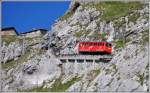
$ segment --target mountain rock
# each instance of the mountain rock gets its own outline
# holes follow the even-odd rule
[[[65,15],[56,21],[49,32],[44,36],[43,35],[42,41],[36,44],[32,44],[30,49],[31,53],[23,63],[18,65],[7,71],[4,71],[3,84],[3,90],[7,91],[11,90],[16,91],[50,91],[83,92],[101,92],[99,91],[107,92],[105,91],[113,92],[120,91],[133,92],[137,92],[141,91],[144,92],[149,91],[148,82],[149,73],[148,52],[148,31],[149,27],[148,16],[148,3],[142,3],[131,2],[134,7],[139,4],[138,8],[127,9],[131,6],[127,1],[126,3],[118,2],[111,2],[103,3],[105,2],[94,3],[98,1],[96,1],[90,5],[91,3],[78,0],[80,4],[72,13],[69,9],[65,14]],[[68,62],[62,63],[58,58],[58,56],[66,54],[78,54],[78,43],[83,41],[97,41],[95,42],[104,41],[111,42],[113,46],[113,57],[111,61],[107,62]],[[122,13],[118,12],[119,8],[118,3],[123,5],[127,4],[126,8],[127,14]],[[118,14],[113,16],[112,11],[106,11],[107,7],[109,9],[115,9]],[[70,8],[74,4],[72,1]],[[16,56],[19,52],[15,52]],[[116,10],[115,6],[118,6]],[[114,6],[110,6],[113,4]],[[11,47],[14,45],[10,45]]]

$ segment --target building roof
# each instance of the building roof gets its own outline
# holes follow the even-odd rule
[[[3,31],[14,30],[17,35],[19,35],[19,34],[14,27],[5,27],[7,28],[2,28],[1,31]]]
[[[33,32],[40,31],[47,32],[49,30],[43,29],[37,29],[33,30],[27,32],[23,32],[19,34],[25,34]]]

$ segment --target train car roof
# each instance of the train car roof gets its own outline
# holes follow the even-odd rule
[[[103,42],[90,42],[86,41],[88,42],[78,42],[81,43],[107,43],[111,44],[111,42],[101,41]]]

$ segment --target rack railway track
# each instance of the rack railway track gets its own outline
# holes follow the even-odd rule
[[[113,55],[88,55],[74,54],[62,54],[64,55],[60,55],[57,57],[62,63],[69,62],[108,62],[112,59]]]

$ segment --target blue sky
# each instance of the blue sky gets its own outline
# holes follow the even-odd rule
[[[23,32],[27,32],[33,29],[34,28],[41,28],[45,29],[50,30],[51,25],[55,22],[55,20],[59,18],[59,17],[64,15],[64,13],[68,10],[70,2],[71,1],[55,1],[57,2],[51,1],[47,2],[43,2],[39,1],[41,2],[2,2],[2,28],[9,27],[15,27],[16,29],[19,33]]]

